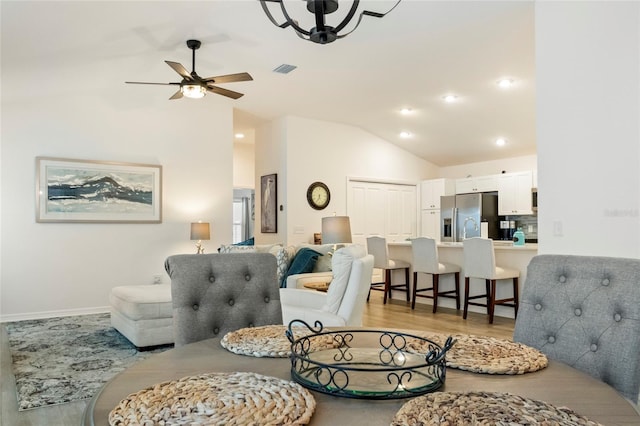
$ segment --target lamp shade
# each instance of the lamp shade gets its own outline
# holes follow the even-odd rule
[[[336,244],[351,243],[352,239],[349,216],[331,216],[322,218],[322,244]]]
[[[210,223],[205,223],[199,222],[197,223],[191,223],[191,229],[190,240],[210,240]]]

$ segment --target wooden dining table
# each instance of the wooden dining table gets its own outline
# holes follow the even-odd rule
[[[480,374],[447,368],[445,385],[439,391],[465,391],[505,392],[547,402],[558,407],[567,407],[579,414],[606,425],[640,425],[640,415],[633,406],[614,389],[590,376],[564,364],[550,360],[548,367],[536,372],[519,375],[502,375]],[[287,358],[252,357],[232,353],[221,347],[219,337],[175,348],[152,356],[131,366],[113,378],[88,402],[83,419],[83,426],[107,426],[110,411],[123,399],[129,395],[155,384],[198,374],[212,372],[253,372],[283,379],[291,380],[291,361]],[[375,400],[344,398],[313,391],[316,402],[316,407],[310,425],[389,425],[397,411],[408,399]]]

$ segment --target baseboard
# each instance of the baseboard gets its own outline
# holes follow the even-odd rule
[[[18,314],[0,315],[0,323],[27,320],[42,319],[47,318],[69,316],[86,315],[110,312],[110,306],[104,306],[102,307],[85,308],[53,311],[34,312],[32,313]]]

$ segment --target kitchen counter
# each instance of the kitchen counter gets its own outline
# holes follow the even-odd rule
[[[527,243],[522,246],[515,246],[511,241],[494,240],[494,250],[515,250],[536,251],[537,253],[538,247],[538,243]],[[440,248],[462,248],[464,243],[460,242],[440,242],[436,244]],[[388,242],[388,247],[396,246],[401,247],[406,246],[411,247],[411,241],[400,241],[398,242]]]
[[[533,257],[537,255],[538,244],[528,243],[523,246],[514,246],[512,242],[496,240],[494,244],[496,264],[505,268],[520,270],[519,287],[521,295],[525,283],[528,264]],[[464,300],[464,267],[463,244],[459,242],[440,242],[438,246],[439,261],[459,265],[462,270],[460,276],[460,300],[462,309]],[[388,242],[389,258],[403,260],[411,264],[413,260],[410,241],[400,241],[396,242]],[[497,284],[497,298],[511,297],[511,287],[510,280],[501,281]],[[484,292],[484,280],[472,279],[470,283],[470,292],[472,296]],[[514,318],[514,309],[496,305],[495,316]],[[442,275],[440,279],[440,287],[446,289],[453,289],[453,275]],[[455,309],[455,300],[446,298],[439,298],[438,305]],[[430,276],[423,274],[419,274],[419,287],[428,287],[430,283]],[[469,310],[473,312],[486,313],[486,308],[474,306],[469,306]],[[393,283],[400,283],[404,279],[399,272],[393,275]],[[417,298],[416,303],[431,304],[431,299]],[[398,292],[393,292],[394,299],[401,299],[404,295]],[[413,270],[411,269],[411,277],[413,277]]]

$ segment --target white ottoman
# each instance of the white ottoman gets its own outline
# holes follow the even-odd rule
[[[111,315],[111,325],[122,334],[138,348],[170,344],[174,343],[171,292],[170,284],[153,285],[121,286],[112,288],[110,295]]]

